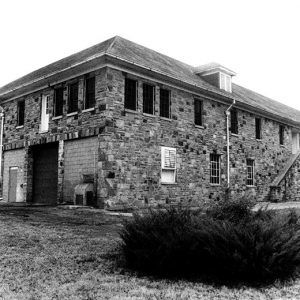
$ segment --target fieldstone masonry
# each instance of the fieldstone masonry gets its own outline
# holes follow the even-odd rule
[[[32,197],[32,162],[31,146],[44,143],[59,142],[58,177],[58,202],[72,202],[73,187],[80,182],[80,174],[84,172],[92,173],[96,166],[97,188],[97,203],[99,207],[114,208],[140,207],[150,205],[161,205],[177,203],[197,205],[220,199],[226,196],[226,164],[226,119],[225,114],[228,104],[204,94],[199,98],[203,100],[204,116],[203,126],[194,126],[194,99],[199,96],[179,88],[127,73],[108,67],[95,71],[96,81],[96,105],[94,110],[83,111],[83,76],[79,77],[79,109],[77,114],[67,116],[67,87],[64,94],[64,116],[52,118],[50,114],[49,133],[39,133],[41,96],[44,92],[50,95],[50,112],[53,105],[53,87],[25,96],[25,125],[16,129],[16,120],[17,100],[4,103],[5,114],[4,135],[4,201],[7,201],[7,191],[8,187],[7,170],[13,164],[12,159],[18,160],[24,171],[24,188],[23,197],[24,201],[30,202]],[[251,195],[259,201],[269,199],[269,186],[284,166],[291,153],[291,127],[285,126],[284,145],[279,145],[279,123],[262,116],[262,140],[255,140],[255,115],[238,107],[239,135],[230,135],[230,174],[231,178],[230,197]],[[177,149],[177,178],[175,184],[161,184],[161,146],[173,147]],[[124,83],[126,75],[138,81],[138,106],[136,111],[124,110]],[[155,86],[155,106],[154,115],[143,114],[143,83],[149,83]],[[166,88],[171,91],[171,117],[168,119],[159,117],[159,88]],[[210,153],[221,154],[221,184],[217,186],[210,185]],[[296,201],[299,197],[300,162],[297,161],[287,180],[291,183],[288,198]],[[246,186],[247,169],[246,164],[247,157],[255,160],[255,187]],[[62,84],[67,86],[68,81]]]

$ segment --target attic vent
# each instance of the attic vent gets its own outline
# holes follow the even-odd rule
[[[206,81],[211,84],[219,88],[228,92],[232,92],[232,77],[236,75],[236,73],[221,65],[216,63],[208,63],[210,64],[203,65],[196,68],[195,69],[195,74],[199,75],[200,76]]]

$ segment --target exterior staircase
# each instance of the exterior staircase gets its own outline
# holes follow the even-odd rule
[[[270,190],[269,199],[272,202],[280,202],[290,200],[287,194],[290,194],[297,198],[298,186],[300,192],[300,185],[297,185],[298,178],[300,181],[300,176],[298,171],[297,164],[299,164],[300,150],[299,150],[289,158],[285,166],[273,181],[270,186]],[[294,200],[300,200],[296,199]]]

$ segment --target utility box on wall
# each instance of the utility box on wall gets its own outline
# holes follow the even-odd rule
[[[74,193],[74,205],[90,206],[94,206],[94,185],[91,183],[83,183],[76,185]]]

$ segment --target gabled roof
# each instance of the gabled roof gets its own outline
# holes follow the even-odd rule
[[[57,61],[20,78],[0,88],[0,99],[8,99],[13,90],[15,94],[22,90],[30,92],[30,87],[38,88],[39,81],[45,83],[47,78],[63,72],[67,69],[74,68],[88,62],[92,62],[98,58],[104,56],[109,56],[121,61],[125,61],[133,65],[145,68],[162,75],[177,79],[194,87],[222,95],[229,99],[234,98],[237,102],[247,106],[255,108],[267,113],[274,114],[279,117],[297,123],[300,127],[300,111],[297,110],[247,89],[235,84],[232,85],[233,93],[228,93],[208,83],[200,76],[195,74],[196,68],[150,49],[127,40],[117,36],[114,37],[94,46]]]

